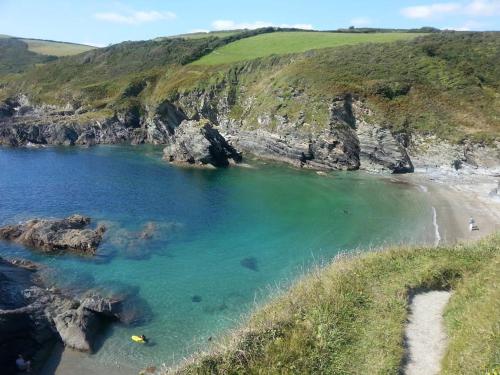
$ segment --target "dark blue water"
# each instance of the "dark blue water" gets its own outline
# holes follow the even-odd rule
[[[107,332],[107,338],[92,359],[105,363],[127,363],[136,368],[153,363],[171,362],[205,345],[207,338],[238,324],[239,320],[255,303],[265,299],[270,286],[291,280],[314,262],[331,259],[340,251],[388,243],[423,241],[432,219],[431,209],[420,192],[412,187],[358,172],[336,172],[324,177],[312,172],[254,162],[251,168],[233,168],[222,170],[192,170],[173,167],[161,161],[161,150],[151,147],[102,146],[92,148],[0,149],[0,225],[35,217],[64,217],[75,212],[91,216],[95,224],[104,222],[109,229],[96,257],[88,260],[72,256],[41,256],[14,244],[0,243],[0,256],[31,258],[51,266],[44,277],[56,285],[74,290],[98,287],[105,290],[124,290],[134,296],[144,315],[142,326],[115,326]],[[131,343],[130,336],[141,332],[152,338],[154,345],[147,347]],[[136,236],[146,227],[156,229],[153,238],[143,241]]]

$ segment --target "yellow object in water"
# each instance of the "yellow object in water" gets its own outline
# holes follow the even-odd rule
[[[145,343],[145,341],[142,337],[134,335],[130,337],[132,338],[131,339],[135,342],[141,343]]]

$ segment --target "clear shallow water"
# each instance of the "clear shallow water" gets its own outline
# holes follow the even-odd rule
[[[248,311],[255,302],[265,300],[269,286],[291,279],[313,263],[330,259],[340,251],[386,243],[423,242],[432,226],[432,212],[423,194],[414,188],[358,172],[341,172],[320,176],[313,172],[255,162],[252,168],[233,168],[222,170],[194,170],[171,167],[160,160],[161,149],[149,147],[101,146],[93,148],[0,149],[0,225],[34,217],[64,217],[72,213],[82,213],[108,225],[109,229],[96,259],[86,259],[70,256],[40,256],[16,245],[0,242],[0,256],[25,257],[50,265],[55,272],[49,275],[57,285],[75,289],[93,286],[132,291],[147,307],[149,320],[138,327],[113,326],[93,359],[106,364],[126,363],[135,368],[150,364],[174,361],[204,345],[209,337],[237,324],[240,316]],[[154,222],[158,232],[152,240],[138,240],[135,235],[149,222]],[[141,332],[152,338],[153,345],[147,347],[130,343],[130,336]]]

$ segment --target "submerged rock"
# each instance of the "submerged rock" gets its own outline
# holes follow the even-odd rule
[[[152,239],[155,235],[158,229],[156,223],[152,222],[147,222],[144,226],[143,230],[139,233],[138,238],[144,240]]]
[[[164,150],[164,158],[170,162],[191,165],[210,165],[216,167],[226,167],[231,163],[239,163],[242,159],[241,154],[233,147],[226,140],[210,123],[205,123],[201,121],[184,121],[176,128],[170,144]]]
[[[94,230],[85,228],[90,224],[90,218],[82,215],[73,215],[63,219],[34,219],[19,224],[7,226],[0,229],[0,239],[11,241],[45,252],[54,252],[63,251],[74,252],[82,254],[95,254],[105,231],[105,226],[100,226]]]
[[[191,301],[195,303],[198,303],[202,301],[202,297],[198,295],[195,295],[191,297]]]
[[[164,254],[169,251],[166,243],[175,232],[182,228],[181,224],[173,222],[148,221],[134,231],[134,229],[126,228],[115,222],[106,222],[105,224],[107,229],[105,239],[107,244],[111,245],[106,250],[110,250],[120,254],[129,259],[141,260],[149,258],[153,254]]]
[[[241,266],[242,266],[249,269],[253,271],[258,271],[258,264],[257,259],[253,257],[248,257],[250,258],[246,258],[240,261]]]

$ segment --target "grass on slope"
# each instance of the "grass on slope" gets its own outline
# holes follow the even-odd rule
[[[29,50],[27,44],[20,40],[15,38],[0,38],[0,74],[19,73],[36,66],[38,64],[44,64],[57,58],[53,56],[40,55]]]
[[[500,234],[498,234],[477,243],[435,248],[394,248],[380,252],[372,252],[354,257],[345,257],[302,278],[288,291],[277,297],[256,312],[239,332],[216,347],[212,352],[201,355],[179,369],[166,372],[180,374],[398,374],[404,362],[404,330],[408,315],[409,296],[412,291],[430,289],[451,289],[455,291],[445,311],[444,315],[449,344],[442,366],[442,374],[483,374],[499,367],[500,353]]]
[[[365,34],[357,33],[302,32],[278,32],[274,33],[263,34],[249,38],[242,39],[221,47],[213,51],[209,54],[194,62],[194,64],[209,65],[224,64],[253,59],[276,54],[276,55],[303,52],[308,50],[371,42],[389,42],[399,40],[408,40],[422,34],[410,33],[369,33]]]
[[[170,36],[167,38],[175,38],[196,39],[212,37],[223,38],[239,34],[246,30],[229,30],[227,31],[219,31],[201,32],[197,32]]]
[[[35,39],[28,39],[16,38],[5,35],[0,35],[0,75],[14,73],[20,73],[42,64],[55,60],[61,56],[74,55],[94,49],[94,47],[84,45]]]
[[[38,54],[54,56],[67,56],[74,55],[92,50],[96,48],[92,46],[80,44],[61,42],[52,41],[35,39],[20,39],[28,45],[28,50],[34,52]]]

